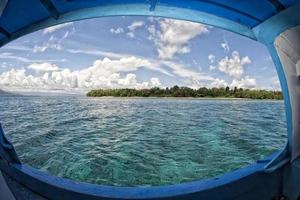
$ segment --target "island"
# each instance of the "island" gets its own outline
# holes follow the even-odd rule
[[[202,87],[198,89],[194,89],[187,87],[180,87],[176,85],[170,88],[163,88],[155,87],[148,89],[132,89],[128,88],[114,89],[98,89],[89,91],[87,94],[88,97],[109,97],[107,96],[114,97],[188,97],[199,98],[203,97],[210,98],[237,98],[258,99],[270,99],[279,100],[283,99],[282,93],[281,91],[277,91],[250,89],[236,88],[238,87],[230,88],[229,87],[223,88],[224,87],[218,88],[210,88]]]
[[[15,96],[19,96],[19,95],[14,93],[5,91],[1,89],[0,90],[0,96],[6,96],[4,97]]]

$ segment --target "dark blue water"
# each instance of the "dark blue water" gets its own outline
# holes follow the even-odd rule
[[[22,162],[55,175],[79,181],[108,185],[134,186],[139,185],[160,185],[180,183],[216,176],[250,164],[282,148],[286,141],[286,128],[283,101],[224,100],[192,99],[141,99],[119,98],[90,98],[75,96],[53,96],[49,97],[41,96],[26,96],[24,97],[0,97],[0,118],[8,137],[13,143]]]

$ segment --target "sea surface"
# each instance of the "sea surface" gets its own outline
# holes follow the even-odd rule
[[[106,185],[129,186],[144,186],[174,184],[214,177],[250,164],[282,148],[286,141],[286,125],[283,101],[251,100],[184,99],[172,98],[89,98],[82,96],[57,96],[34,96],[0,97],[0,120],[9,139],[13,143],[20,158],[23,163],[58,176],[78,181]]]

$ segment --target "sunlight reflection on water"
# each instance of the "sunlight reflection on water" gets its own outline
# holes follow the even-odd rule
[[[43,97],[23,96],[25,97],[0,97],[0,118],[6,133],[14,145],[18,154],[23,162],[32,166],[49,172],[55,175],[79,181],[109,185],[133,186],[140,185],[159,185],[179,183],[211,177],[236,169],[256,161],[283,147],[286,140],[286,128],[283,101],[218,100],[200,99],[163,99],[90,98],[73,96]]]

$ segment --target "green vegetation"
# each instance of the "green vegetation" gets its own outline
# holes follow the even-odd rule
[[[210,88],[202,87],[198,89],[193,89],[186,87],[175,86],[171,88],[166,88],[164,89],[156,87],[149,89],[139,89],[141,90],[133,89],[101,89],[93,90],[87,93],[87,96],[92,97],[102,97],[106,96],[121,97],[195,97],[195,98],[199,97],[222,98],[238,98],[261,99],[282,99],[282,93],[279,91],[255,90],[251,90],[247,89],[239,88],[230,89],[229,87],[223,88]]]

